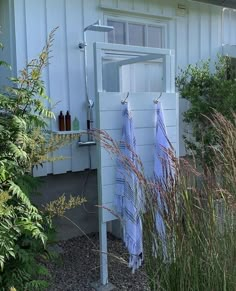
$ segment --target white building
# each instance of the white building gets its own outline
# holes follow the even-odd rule
[[[0,53],[0,59],[4,59],[11,64],[13,69],[10,74],[14,75],[25,66],[27,62],[36,57],[44,45],[47,37],[52,29],[59,27],[56,33],[52,51],[53,57],[43,76],[48,94],[55,103],[59,102],[54,112],[58,117],[60,110],[65,113],[68,109],[73,120],[77,116],[82,130],[87,128],[87,114],[88,104],[87,99],[94,101],[99,96],[94,82],[100,80],[99,74],[103,74],[102,91],[117,91],[126,93],[145,92],[144,96],[148,96],[148,91],[155,95],[155,92],[175,92],[173,79],[178,75],[180,68],[184,69],[187,65],[209,58],[214,61],[218,54],[227,54],[236,58],[236,5],[235,0],[204,0],[200,1],[188,0],[9,0],[0,0],[0,40],[6,48]],[[96,146],[78,146],[78,140],[54,154],[62,154],[69,158],[61,162],[48,163],[34,174],[41,176],[45,176],[40,203],[44,204],[62,193],[76,193],[85,195],[88,201],[85,207],[79,211],[75,210],[71,211],[70,216],[86,232],[97,231],[98,227],[97,205],[97,192],[96,171],[83,171],[87,169],[97,169],[97,163]],[[179,155],[185,155],[185,150],[183,141],[184,125],[182,119],[182,114],[188,106],[184,100],[178,99],[173,108],[177,122],[170,135]],[[106,56],[100,64],[100,72],[97,67],[98,55],[95,62],[93,46],[94,42],[110,43],[124,45],[128,48],[119,45],[120,53],[108,48]],[[124,59],[124,51],[130,49],[133,54],[146,53],[142,60],[136,63],[124,61],[126,65],[120,69],[121,75],[118,76],[112,64]],[[77,229],[63,221],[59,221],[59,238],[67,238],[78,234]],[[106,26],[113,26],[115,30],[108,32],[94,31],[90,25],[94,24],[98,19]],[[0,84],[6,84],[9,71],[0,67]],[[79,48],[79,42],[83,44],[86,36],[87,49]],[[58,131],[58,121],[52,123],[52,130]],[[106,267],[102,277],[102,283],[107,281]],[[99,191],[101,197],[101,172],[100,170]],[[85,67],[85,49],[87,53],[87,63]],[[109,167],[104,175],[110,176]],[[171,56],[170,60],[166,60],[163,56]],[[157,59],[153,60],[154,55],[158,55]]]
[[[93,47],[94,42],[116,43],[128,46],[134,46],[166,49],[172,51],[174,55],[175,75],[189,64],[208,58],[215,60],[218,54],[229,52],[234,55],[234,46],[236,42],[236,13],[234,9],[236,5],[233,0],[224,1],[218,0],[214,1],[166,0],[0,0],[0,40],[5,46],[4,52],[0,52],[0,57],[12,64],[12,75],[16,74],[30,60],[38,55],[50,31],[58,26],[52,51],[53,57],[50,64],[44,73],[44,79],[48,94],[55,103],[59,102],[54,112],[57,116],[61,110],[65,112],[69,109],[72,119],[76,116],[79,120],[81,129],[86,129],[87,111],[87,104],[85,83],[84,49],[79,49],[79,43],[84,42],[84,34],[87,39],[87,53],[88,91],[89,99],[95,101],[95,69]],[[123,78],[118,85],[114,85],[114,77],[110,71],[104,71],[104,87],[108,89],[112,84],[123,92],[161,92],[167,90],[163,85],[166,71],[163,67],[163,61],[157,60],[127,65],[123,71]],[[59,152],[70,158],[61,162],[49,163],[37,172],[37,175],[45,176],[49,174],[64,174],[68,172],[80,172],[90,168],[97,169],[96,161],[95,146],[79,147],[77,141]],[[184,131],[184,125],[182,121],[182,113],[186,108],[186,103],[179,98],[179,107],[178,122],[179,134],[175,135],[175,143],[179,145],[179,155],[185,155],[184,143],[181,137]],[[84,29],[99,19],[103,25],[113,26],[115,29],[109,33],[89,30],[84,33]],[[1,68],[0,83],[5,84],[8,71]],[[52,130],[58,130],[58,125],[56,120],[52,125]],[[69,177],[72,185],[75,178]],[[94,183],[94,192],[96,197],[96,187]],[[89,151],[91,151],[91,168]],[[222,7],[223,2],[226,8]],[[48,189],[48,193],[53,191]]]

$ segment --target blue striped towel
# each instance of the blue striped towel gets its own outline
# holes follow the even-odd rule
[[[158,183],[167,183],[168,177],[173,176],[170,158],[167,152],[171,147],[167,137],[166,127],[165,125],[163,113],[162,106],[160,102],[158,102],[155,108],[156,120],[156,131],[155,144],[154,167],[154,174],[155,178]],[[160,238],[161,243],[163,251],[163,254],[165,261],[167,258],[166,231],[163,216],[166,212],[167,215],[168,211],[167,206],[163,197],[162,198],[160,192],[157,188],[157,203],[158,209],[156,213],[156,229]],[[155,253],[158,251],[155,249]]]
[[[123,239],[130,255],[129,262],[129,267],[132,268],[132,272],[139,268],[142,262],[143,258],[142,224],[140,213],[141,209],[141,200],[142,194],[136,175],[118,159],[117,162],[116,185],[116,189],[114,201],[115,210],[122,220],[123,228]],[[131,160],[133,164],[137,166],[135,154],[136,150],[136,142],[135,138],[132,118],[127,104],[126,103],[122,114],[124,122],[122,132],[122,137],[120,143],[120,150],[125,157]]]

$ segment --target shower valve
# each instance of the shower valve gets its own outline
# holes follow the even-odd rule
[[[78,45],[79,49],[84,49],[87,45],[88,44],[84,42],[80,42]]]

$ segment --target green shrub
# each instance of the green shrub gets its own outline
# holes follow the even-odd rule
[[[40,275],[47,276],[47,271],[40,262],[38,254],[44,252],[44,248],[47,238],[44,226],[46,225],[45,219],[38,209],[31,204],[29,194],[35,186],[35,181],[31,174],[33,166],[42,162],[42,157],[48,149],[41,146],[48,140],[47,133],[43,131],[46,127],[46,119],[54,117],[53,113],[45,107],[45,99],[47,103],[50,99],[46,96],[43,82],[41,78],[42,71],[48,63],[49,54],[49,50],[52,44],[54,32],[53,30],[46,45],[40,54],[38,59],[33,60],[21,72],[18,78],[11,78],[12,86],[7,88],[4,92],[0,94],[0,210],[0,282],[1,290],[8,290],[13,286],[18,290],[42,290],[48,286],[47,282],[43,280],[39,280]],[[35,140],[35,132],[37,132],[38,139]],[[6,64],[1,61],[1,65]],[[41,138],[42,142],[38,143]]]
[[[181,70],[180,74],[176,80],[176,85],[182,97],[190,102],[190,107],[184,114],[184,121],[191,126],[192,132],[192,136],[184,136],[187,148],[194,152],[195,156],[203,166],[210,165],[213,152],[210,145],[218,145],[217,135],[215,134],[215,130],[208,118],[212,117],[215,110],[231,120],[232,120],[232,114],[236,109],[236,84],[230,58],[220,56],[213,69],[209,60],[196,65],[189,65],[185,70]]]

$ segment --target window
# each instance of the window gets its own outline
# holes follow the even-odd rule
[[[163,25],[159,25],[139,23],[128,21],[119,21],[111,19],[107,19],[107,24],[114,27],[114,30],[108,33],[108,42],[111,43],[123,44],[139,46],[153,47],[157,48],[161,48],[165,47],[164,35],[165,33],[165,28]]]
[[[126,42],[126,38],[125,23],[121,22],[113,21],[108,21],[108,25],[110,25],[114,27],[114,30],[108,33],[108,42],[113,43],[121,44],[125,44]]]
[[[128,24],[129,40],[129,42],[128,42],[130,45],[145,46],[145,27],[144,25],[136,24]]]

